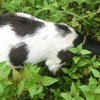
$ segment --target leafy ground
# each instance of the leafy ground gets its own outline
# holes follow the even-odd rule
[[[73,48],[69,51],[71,51],[76,54],[71,61],[66,62],[66,64],[57,74],[56,78],[54,78],[50,77],[43,67],[42,68],[37,66],[37,65],[33,66],[27,63],[24,69],[20,71],[6,67],[6,62],[4,62],[0,63],[0,100],[100,100],[100,59],[95,56],[90,57],[86,55],[90,53],[90,52],[86,50],[82,49],[82,45],[80,44],[77,48]],[[100,40],[100,0],[0,0],[0,14],[11,12],[25,12],[42,19],[46,21],[61,22],[65,23],[73,27],[80,32],[80,34],[88,35],[95,39]]]

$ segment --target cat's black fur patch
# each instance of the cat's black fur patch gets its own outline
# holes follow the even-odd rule
[[[59,34],[61,30],[62,32],[61,33],[63,34],[61,34],[64,38],[67,34],[71,33],[70,29],[68,28],[69,27],[63,24],[57,24],[59,23],[55,24],[58,29],[56,30],[59,30]]]
[[[58,52],[58,56],[57,54],[58,58],[62,59],[61,60],[61,63],[63,63],[71,59],[74,55],[74,54],[69,51],[60,50],[62,51]]]
[[[17,66],[21,66],[19,65],[23,66],[24,62],[27,58],[28,52],[26,48],[26,44],[24,44],[22,45],[17,47],[13,47],[10,52],[9,55],[10,63],[11,61],[12,65]]]
[[[8,24],[12,26],[10,27],[13,27],[12,31],[13,30],[18,34],[16,35],[24,36],[28,34],[32,34],[36,32],[35,31],[38,29],[36,28],[40,28],[44,26],[44,23],[36,20],[33,18],[34,19],[30,18],[27,18],[19,16],[16,16],[18,15],[11,13],[13,14],[5,14],[1,16],[0,17],[0,26],[3,26]]]

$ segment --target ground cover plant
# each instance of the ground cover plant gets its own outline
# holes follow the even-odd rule
[[[0,100],[100,100],[100,58],[98,58],[94,55],[90,57],[88,54],[91,54],[91,52],[82,48],[82,44],[81,44],[76,47],[78,48],[72,48],[68,50],[72,52],[75,54],[75,55],[71,61],[66,62],[66,64],[57,74],[55,78],[48,76],[48,74],[44,69],[41,64],[39,65],[35,65],[33,66],[28,63],[26,64],[24,69],[19,71],[16,70],[8,67],[6,67],[6,61],[0,63]],[[0,14],[11,12],[24,12],[32,15],[47,21],[52,21],[58,23],[62,22],[67,24],[73,27],[77,30],[82,34],[87,35],[99,41],[100,39],[100,0],[0,0]]]

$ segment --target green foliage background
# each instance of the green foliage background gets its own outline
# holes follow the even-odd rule
[[[6,62],[4,62],[0,63],[0,100],[100,100],[100,59],[97,59],[95,55],[91,58],[85,55],[90,53],[90,52],[86,50],[82,49],[82,45],[80,45],[76,48],[72,48],[71,51],[76,54],[72,61],[70,61],[66,62],[66,64],[65,68],[62,68],[56,78],[49,77],[45,71],[39,67],[30,65],[31,64],[26,64],[24,70],[20,71],[20,72],[13,69],[9,68],[6,67]],[[58,23],[65,23],[73,27],[81,33],[79,34],[89,35],[93,38],[99,40],[100,40],[100,0],[0,0],[0,14],[2,14],[12,12],[24,12],[32,15],[42,19],[46,21],[50,21]]]

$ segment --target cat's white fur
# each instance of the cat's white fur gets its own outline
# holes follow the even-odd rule
[[[69,30],[70,28],[71,33],[66,35],[67,36],[63,37],[59,34],[64,30],[57,30],[56,26],[51,22],[46,22],[44,21],[27,14],[21,13],[17,13],[14,15],[23,17],[37,20],[44,23],[45,26],[40,28],[37,28],[36,32],[32,34],[28,34],[22,37],[18,36],[14,30],[12,30],[13,28],[9,23],[6,25],[1,25],[0,28],[0,62],[3,61],[8,61],[8,66],[13,66],[10,61],[9,58],[9,53],[11,49],[11,48],[16,47],[16,48],[19,47],[20,43],[24,43],[27,44],[27,47],[26,47],[28,51],[29,52],[26,60],[25,61],[25,62],[29,62],[34,65],[42,61],[46,61],[46,65],[47,65],[49,70],[55,74],[58,69],[62,66],[61,61],[57,56],[58,52],[60,52],[62,50],[68,50],[66,49],[73,46],[73,42],[77,37],[78,36],[74,30],[70,27],[68,26]]]

